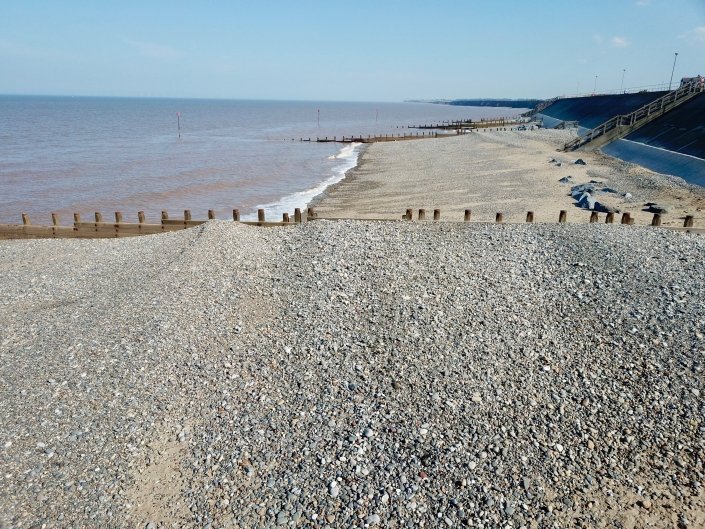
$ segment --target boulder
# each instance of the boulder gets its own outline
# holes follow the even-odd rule
[[[572,179],[572,176],[568,175],[570,176],[566,176],[560,179],[559,180],[560,183],[570,183]]]
[[[585,161],[584,160],[579,158],[574,163],[574,164],[579,165],[587,165]]]

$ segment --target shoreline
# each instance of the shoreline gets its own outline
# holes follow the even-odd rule
[[[600,222],[604,221],[604,211],[629,212],[636,224],[650,224],[655,211],[661,212],[663,226],[682,227],[684,215],[693,215],[696,226],[705,224],[705,189],[676,176],[662,174],[600,152],[559,152],[555,149],[575,132],[569,131],[538,130],[534,131],[485,131],[452,138],[432,139],[418,143],[412,149],[399,143],[371,144],[359,153],[357,165],[346,172],[345,177],[312,199],[310,203],[322,218],[400,218],[406,208],[432,210],[439,207],[443,219],[462,219],[465,208],[471,209],[473,220],[493,221],[496,212],[503,212],[505,221],[523,223],[527,211],[533,211],[537,222],[556,222],[560,210],[567,210],[568,222],[586,222],[592,210],[578,207],[570,192],[573,186],[586,185],[594,188],[593,196],[604,208],[600,213]],[[575,165],[577,158],[583,159],[587,165]],[[566,184],[559,181],[568,176]]]

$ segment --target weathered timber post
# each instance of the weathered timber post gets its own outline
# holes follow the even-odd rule
[[[184,211],[184,219],[185,221],[189,221],[193,219],[192,218],[191,211],[187,209],[185,210]]]
[[[139,224],[144,224],[145,222],[145,215],[144,211],[138,211],[138,220]]]
[[[307,214],[308,220],[316,218],[316,214],[314,209],[313,207],[309,207],[307,211]]]
[[[168,213],[166,210],[163,210],[161,213],[161,217],[162,223],[169,218]]]
[[[469,209],[465,209],[464,214],[464,220],[465,222],[469,222],[471,219],[471,210]]]
[[[296,223],[301,223],[302,221],[302,217],[300,208],[295,208],[294,217],[295,224]]]
[[[499,212],[496,213],[495,222],[498,223],[502,223],[503,221],[503,213]]]
[[[95,222],[98,223],[103,222],[102,213],[100,212],[95,212]]]
[[[23,225],[30,225],[30,222],[28,214],[24,213],[22,213],[22,219]]]
[[[215,211],[211,209],[209,209],[208,212],[208,218],[209,220],[213,220],[216,218],[215,215]]]
[[[418,221],[425,220],[425,209],[419,209],[418,214]]]
[[[408,208],[407,208],[404,216],[404,220],[412,220],[413,216],[412,209]]]
[[[659,213],[655,213],[652,219],[651,226],[661,226],[661,216]]]
[[[567,219],[567,211],[565,210],[560,210],[559,215],[559,223],[566,223]]]
[[[285,223],[289,223],[290,221],[289,217],[289,213],[288,212],[284,212],[282,216],[282,221]]]
[[[118,211],[116,211],[115,214],[115,223],[118,224],[122,222],[123,220],[122,213]]]
[[[259,210],[258,208],[258,222],[263,223],[261,222],[265,222],[265,210],[260,208]]]
[[[599,217],[598,212],[594,211],[591,214],[589,222],[592,223],[596,223],[599,221]]]
[[[74,224],[77,224],[81,222],[81,218],[80,213],[76,213],[76,211],[73,215],[74,220]]]
[[[621,219],[621,224],[627,224],[627,226],[630,222],[630,213],[626,212],[624,212]]]
[[[433,220],[436,221],[440,220],[440,209],[434,209],[433,214]]]
[[[612,212],[608,212],[606,216],[605,222],[606,224],[610,224],[614,223],[614,213]]]
[[[240,221],[240,214],[239,209],[233,209],[233,221]]]
[[[51,216],[52,220],[52,224],[53,226],[57,226],[59,222],[58,221],[58,214],[56,213],[52,213]]]
[[[526,222],[529,223],[533,223],[534,221],[534,212],[532,211],[528,211],[526,217]]]
[[[687,215],[684,220],[684,224],[683,226],[687,228],[689,227],[693,227],[694,223],[694,217],[691,215]]]

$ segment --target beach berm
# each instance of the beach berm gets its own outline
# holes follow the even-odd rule
[[[0,525],[4,528],[47,527],[462,527],[701,527],[705,524],[703,411],[705,331],[705,237],[635,226],[601,225],[429,223],[320,220],[286,228],[264,229],[215,220],[182,232],[118,240],[0,241]]]

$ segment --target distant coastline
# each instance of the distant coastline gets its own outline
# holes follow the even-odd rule
[[[482,98],[480,99],[460,99],[448,100],[444,99],[426,100],[410,100],[404,102],[415,103],[424,103],[439,104],[455,106],[492,107],[511,108],[531,109],[544,100],[538,99],[502,99]]]

